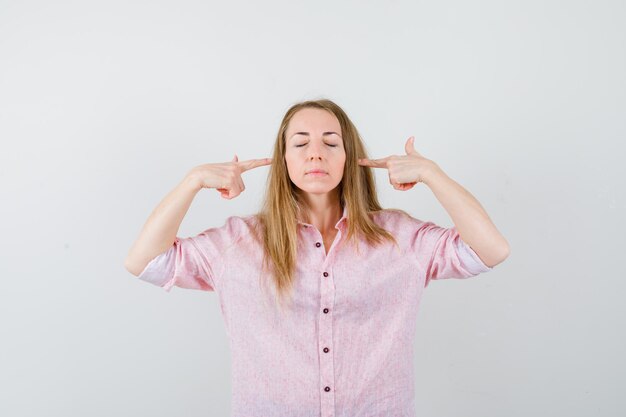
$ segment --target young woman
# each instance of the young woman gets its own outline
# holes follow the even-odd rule
[[[414,416],[413,346],[418,306],[425,287],[432,279],[467,278],[489,271],[509,255],[509,246],[478,201],[471,194],[445,174],[439,166],[416,151],[412,137],[405,143],[405,155],[394,155],[379,159],[368,159],[360,135],[344,111],[331,100],[314,100],[296,104],[287,111],[278,132],[272,157],[259,159],[207,164],[193,168],[153,211],[128,255],[125,266],[133,274],[168,291],[174,286],[217,292],[232,351],[232,415],[236,417]],[[194,237],[180,238],[175,235],[195,195],[203,188],[217,189],[223,198],[232,199],[245,190],[241,173],[264,165],[271,165],[262,211],[251,216],[229,216],[224,225],[208,229]],[[377,198],[372,168],[387,169],[392,187],[405,192],[421,182],[430,188],[456,226],[446,228],[414,218],[402,210],[381,208]]]

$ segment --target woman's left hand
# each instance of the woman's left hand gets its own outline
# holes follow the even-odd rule
[[[396,190],[406,191],[414,187],[418,182],[424,182],[424,178],[428,170],[432,169],[434,163],[417,152],[414,147],[414,137],[412,136],[406,141],[405,148],[406,155],[392,155],[384,158],[374,159],[359,158],[358,162],[360,166],[367,166],[377,168],[387,168],[390,182]]]

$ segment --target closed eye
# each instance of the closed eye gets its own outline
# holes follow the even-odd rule
[[[327,144],[327,146],[333,147],[337,147],[339,145]],[[306,144],[303,144],[299,145],[295,145],[295,147],[301,147],[305,145]]]

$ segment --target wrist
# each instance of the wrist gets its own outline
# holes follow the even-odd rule
[[[432,185],[432,182],[445,175],[443,171],[434,161],[430,160],[427,165],[427,168],[424,170],[424,174],[422,176],[422,182],[428,186]]]
[[[200,180],[193,174],[189,173],[183,180],[181,183],[181,186],[190,191],[195,193],[199,192],[202,188]]]

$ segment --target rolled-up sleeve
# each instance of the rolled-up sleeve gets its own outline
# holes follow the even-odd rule
[[[195,236],[186,238],[176,237],[172,246],[166,251],[153,258],[146,266],[138,277],[139,279],[161,287],[169,292],[173,286],[204,291],[215,291],[219,286],[219,280],[223,263],[223,256],[227,253],[230,246],[234,244],[239,233],[240,225],[237,217],[233,216],[228,218],[223,226],[208,229]]]
[[[484,272],[490,272],[493,268],[486,265],[469,245],[462,240],[456,227],[446,228],[437,225],[432,222],[421,222],[414,233],[412,241],[412,250],[425,272],[425,287],[434,279],[461,278],[472,277]]]

